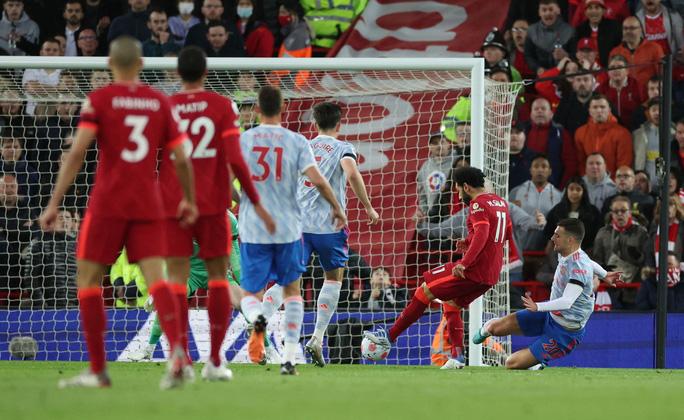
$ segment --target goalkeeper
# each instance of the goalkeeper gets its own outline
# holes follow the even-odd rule
[[[231,211],[227,212],[231,222],[232,242],[232,250],[229,257],[230,263],[228,271],[226,275],[229,281],[230,289],[231,302],[234,308],[239,308],[239,304],[242,296],[240,286],[240,254],[238,240],[238,223],[236,218]],[[208,274],[203,260],[199,258],[199,247],[196,241],[193,240],[193,253],[190,260],[190,273],[187,284],[187,298],[192,297],[198,289],[208,289]],[[158,318],[155,317],[148,344],[140,353],[132,354],[130,358],[134,361],[147,360],[151,360],[155,348],[161,337],[162,333]],[[145,309],[149,311],[153,310],[153,302],[149,298],[145,305]]]

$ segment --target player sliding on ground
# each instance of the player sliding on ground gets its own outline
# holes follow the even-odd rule
[[[298,198],[304,215],[303,224],[303,242],[304,246],[303,263],[307,264],[313,251],[318,254],[322,267],[325,271],[325,280],[318,296],[316,320],[314,334],[306,344],[305,349],[316,366],[325,367],[325,362],[322,350],[323,337],[337,306],[343,279],[344,269],[348,260],[348,229],[338,229],[329,218],[331,207],[314,186],[301,176],[298,191]],[[344,212],[346,208],[346,185],[348,180],[352,190],[358,198],[366,211],[369,225],[377,224],[379,218],[378,213],[372,208],[363,179],[358,169],[356,152],[351,144],[337,139],[341,118],[341,110],[338,105],[330,102],[324,102],[315,106],[313,114],[319,135],[311,141],[310,145],[321,172],[329,182]],[[282,304],[282,287],[276,284],[267,291],[263,301],[264,313],[273,314]]]
[[[258,109],[261,125],[244,132],[241,137],[241,144],[254,181],[265,206],[274,210],[277,228],[274,234],[267,231],[256,218],[255,208],[250,199],[241,198],[239,217],[240,223],[242,280],[241,286],[245,294],[241,302],[241,309],[247,321],[253,324],[254,328],[248,342],[248,350],[251,361],[260,363],[265,357],[264,338],[267,321],[264,316],[261,299],[265,287],[272,278],[283,288],[285,311],[285,343],[281,373],[285,375],[296,375],[295,359],[299,342],[303,317],[303,302],[300,292],[300,276],[304,271],[302,237],[302,212],[296,197],[299,175],[305,175],[331,206],[332,219],[337,231],[346,225],[346,217],[328,182],[319,170],[308,142],[304,137],[280,126],[283,103],[280,89],[265,85],[258,92]]]
[[[78,239],[77,254],[77,279],[80,314],[90,361],[90,369],[73,378],[59,381],[59,387],[108,387],[111,383],[106,371],[104,334],[107,322],[101,290],[101,282],[107,266],[114,262],[122,248],[126,246],[129,262],[137,262],[150,285],[149,291],[154,298],[164,332],[168,338],[171,348],[167,374],[161,379],[160,388],[165,389],[182,385],[185,353],[180,332],[178,304],[163,271],[163,258],[166,254],[166,235],[163,218],[163,204],[157,180],[157,150],[169,150],[175,157],[173,162],[182,190],[173,213],[184,225],[193,225],[197,216],[191,163],[182,149],[187,136],[178,129],[178,122],[173,116],[170,103],[164,95],[139,82],[138,75],[142,68],[142,45],[132,37],[123,36],[110,43],[109,62],[115,83],[91,92],[82,107],[79,125],[67,160],[60,169],[57,182],[49,203],[40,218],[41,229],[53,230],[64,194],[82,165],[87,151],[97,135],[98,163],[95,183]]]
[[[583,223],[577,219],[565,219],[560,221],[551,239],[554,245],[554,250],[559,253],[559,263],[555,272],[550,301],[544,302],[534,302],[528,297],[523,298],[525,309],[504,317],[488,320],[473,336],[473,343],[480,344],[489,336],[523,335],[539,337],[533,344],[512,354],[506,361],[506,367],[510,369],[527,369],[537,365],[544,366],[551,360],[567,356],[582,340],[585,333],[585,326],[594,308],[594,289],[593,278],[595,274],[611,285],[620,279],[620,272],[607,272],[589,258],[585,252],[580,248],[585,232]]]
[[[468,237],[457,243],[457,249],[464,254],[461,260],[441,266],[424,274],[425,281],[416,291],[413,297],[389,331],[389,336],[382,328],[375,333],[365,332],[365,337],[377,344],[388,347],[396,340],[399,335],[420,318],[432,300],[439,299],[444,303],[448,329],[454,345],[462,348],[463,338],[463,321],[461,315],[461,308],[466,308],[473,301],[484,294],[498,282],[503,262],[503,250],[505,242],[512,239],[511,226],[507,202],[497,195],[485,191],[485,175],[480,169],[473,167],[462,167],[454,170],[454,181],[460,197],[470,206],[467,221]],[[451,357],[444,366],[448,368],[461,368],[465,365],[461,354],[455,357]]]
[[[176,300],[181,309],[181,335],[186,356],[188,352],[188,307],[186,283],[190,274],[190,257],[193,252],[193,237],[200,246],[199,257],[205,262],[208,276],[208,296],[207,309],[210,327],[211,350],[210,357],[202,370],[202,377],[206,380],[229,380],[232,376],[231,371],[223,365],[219,354],[232,314],[229,286],[226,276],[231,245],[231,228],[226,211],[231,203],[230,169],[236,176],[249,199],[257,216],[251,222],[261,225],[269,232],[275,232],[275,225],[271,217],[261,204],[259,195],[255,188],[241,151],[239,140],[240,135],[237,108],[231,100],[203,88],[207,70],[205,53],[197,47],[186,47],[180,53],[178,59],[178,72],[181,78],[182,88],[181,92],[172,96],[170,100],[180,120],[181,129],[186,130],[190,140],[186,145],[186,152],[195,165],[195,184],[199,216],[193,227],[184,226],[174,216],[173,210],[182,197],[178,183],[171,175],[172,158],[167,155],[161,160],[160,179],[166,211],[167,246],[168,250],[166,262],[170,280],[173,284]],[[188,367],[192,363],[188,355],[186,360]]]

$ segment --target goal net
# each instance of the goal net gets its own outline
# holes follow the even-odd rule
[[[343,117],[339,138],[353,144],[359,154],[358,162],[374,206],[381,215],[381,224],[369,228],[364,209],[350,190],[348,196],[350,259],[337,312],[328,328],[326,353],[333,363],[360,362],[359,346],[362,330],[378,325],[391,325],[422,281],[422,272],[457,258],[453,245],[456,238],[464,236],[465,220],[450,196],[449,171],[464,161],[483,169],[494,193],[507,197],[509,136],[514,103],[519,86],[484,80],[481,59],[412,60],[408,59],[210,59],[206,88],[234,99],[240,110],[241,126],[246,129],[259,123],[255,107],[258,88],[268,83],[280,86],[286,101],[282,125],[312,139],[316,134],[312,119],[312,106],[325,100],[341,104]],[[87,360],[84,340],[79,331],[76,292],[75,242],[93,182],[97,156],[95,148],[88,152],[84,166],[64,200],[57,232],[41,233],[35,221],[48,200],[62,160],[68,151],[82,100],[92,89],[108,84],[112,77],[106,67],[106,59],[28,58],[9,57],[0,62],[0,113],[3,129],[0,189],[0,211],[0,360],[33,355],[14,351],[23,344],[33,346],[38,360]],[[103,292],[108,309],[107,359],[128,361],[146,347],[154,318],[142,308],[148,292],[145,283],[131,266],[103,278]],[[447,354],[448,344],[440,334],[441,308],[434,304],[422,319],[401,336],[386,364],[426,364]],[[466,332],[490,318],[509,313],[508,270],[503,269],[499,284],[466,312]],[[209,333],[205,309],[206,293],[201,289],[191,299],[191,353],[196,360],[208,357]],[[142,80],[171,95],[180,89],[174,58],[146,59]],[[313,333],[317,293],[323,283],[323,273],[314,257],[302,279],[305,307],[304,340]],[[470,346],[467,334],[465,352],[471,364],[499,365],[510,352],[510,339],[492,339],[484,346]],[[237,310],[223,347],[228,361],[247,361],[245,348],[247,324]],[[278,315],[269,325],[274,349],[283,347]],[[164,357],[166,343],[163,338],[151,357]]]

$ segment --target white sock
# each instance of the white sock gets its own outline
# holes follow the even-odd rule
[[[303,307],[303,300],[301,296],[292,296],[285,299],[285,344],[284,349],[283,362],[288,362],[295,364],[299,343],[304,312]]]
[[[268,322],[275,312],[279,309],[283,302],[283,287],[277,284],[275,284],[265,292],[262,301],[263,314]]]
[[[253,295],[245,295],[241,300],[241,310],[247,321],[251,324],[256,320],[258,316],[262,314],[262,305],[260,300]]]
[[[492,335],[491,334],[489,331],[489,327],[494,321],[498,320],[498,318],[495,318],[488,320],[483,326],[481,329],[481,332],[484,337],[488,337]]]
[[[342,283],[334,280],[326,280],[323,285],[319,294],[317,302],[317,312],[315,328],[313,335],[322,343],[324,335],[330,322],[332,316],[335,312],[337,307]]]

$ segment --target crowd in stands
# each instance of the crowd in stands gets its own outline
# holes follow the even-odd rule
[[[490,31],[476,55],[484,56],[488,78],[500,82],[530,81],[520,90],[510,137],[509,195],[518,257],[526,261],[525,275],[517,274],[517,279],[549,279],[556,262],[548,242],[559,219],[576,216],[588,227],[583,246],[597,262],[612,270],[624,271],[627,283],[641,283],[641,287],[610,291],[612,309],[653,309],[659,233],[657,226],[659,188],[670,188],[668,247],[671,310],[684,310],[684,286],[679,281],[679,263],[684,256],[684,188],[684,106],[672,107],[672,166],[667,186],[658,185],[661,60],[666,54],[674,55],[674,104],[684,104],[684,0],[513,0],[504,27]],[[180,0],[176,1],[120,0],[3,0],[0,24],[0,55],[75,56],[106,56],[110,40],[127,33],[141,41],[145,57],[173,57],[186,45],[198,45],[211,57],[308,57],[325,54],[367,4],[365,0],[322,2],[314,0]],[[6,291],[22,290],[21,299],[39,307],[67,307],[75,305],[75,240],[93,179],[94,149],[68,195],[56,233],[39,234],[34,222],[50,191],[55,173],[68,150],[79,109],[74,93],[75,86],[100,87],[111,81],[108,71],[91,71],[86,77],[67,70],[30,69],[21,74],[19,87],[0,83],[2,136],[0,146],[0,267],[10,268],[0,274],[0,302],[8,302]],[[467,208],[459,200],[449,173],[455,168],[469,163],[469,118],[459,116],[459,102],[444,117],[444,130],[429,134],[429,158],[418,172],[416,220],[418,240],[429,249],[449,250],[454,238],[463,237]],[[351,265],[346,299],[351,307],[368,309],[393,308],[403,305],[408,290],[398,288],[384,268],[371,269],[360,255]],[[179,81],[172,72],[161,76],[156,86],[169,94],[179,89]],[[245,73],[235,81],[238,90],[253,90],[255,80]],[[241,110],[245,129],[254,123],[253,108],[248,103]],[[49,105],[35,99],[47,92],[61,99]],[[314,285],[320,276],[312,269],[307,281]],[[115,292],[122,300],[128,295],[125,287]]]
[[[655,308],[655,279],[658,268],[658,238],[659,192],[661,188],[670,188],[670,226],[668,237],[669,310],[684,311],[684,286],[679,283],[679,263],[682,259],[684,227],[680,229],[684,199],[681,170],[684,162],[684,116],[681,98],[684,94],[684,31],[681,14],[684,2],[660,0],[556,0],[520,1],[512,0],[506,24],[501,30],[494,28],[484,40],[479,54],[484,57],[487,75],[494,80],[512,82],[529,79],[519,96],[510,136],[509,197],[512,222],[515,229],[517,255],[526,260],[523,273],[512,272],[511,279],[551,281],[556,262],[550,239],[559,220],[570,217],[582,219],[588,231],[582,246],[596,261],[608,269],[623,271],[625,282],[634,286],[609,291],[609,308],[650,310]],[[468,143],[446,141],[446,132],[430,136],[430,156],[418,173],[418,205],[416,211],[418,248],[448,250],[453,239],[463,236],[467,208],[439,199],[451,185],[431,182],[440,177],[448,179],[450,170],[468,154],[461,151]],[[672,117],[672,165],[667,185],[661,186],[658,181],[661,71],[660,62],[667,53],[674,57],[674,83]],[[470,123],[466,115],[457,125]],[[442,125],[453,124],[453,114]],[[512,298],[513,305],[522,303]]]

